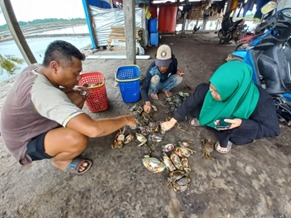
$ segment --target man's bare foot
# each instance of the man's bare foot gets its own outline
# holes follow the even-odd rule
[[[151,98],[154,100],[158,100],[159,98],[157,94],[158,93],[151,93]]]
[[[166,96],[167,97],[171,97],[173,95],[172,92],[164,90],[163,91]]]

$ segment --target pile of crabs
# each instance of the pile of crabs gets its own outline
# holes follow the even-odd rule
[[[174,191],[179,192],[185,191],[189,187],[191,179],[189,175],[190,169],[188,158],[196,152],[194,149],[190,148],[192,143],[187,141],[179,141],[176,143],[161,144],[166,133],[160,128],[160,121],[154,121],[153,115],[157,110],[156,106],[152,105],[152,112],[148,113],[144,112],[142,104],[136,104],[129,109],[136,119],[138,124],[134,129],[127,127],[119,130],[115,136],[113,144],[111,145],[112,149],[117,149],[136,140],[138,141],[138,146],[141,150],[143,155],[142,162],[146,169],[155,173],[160,173],[164,171],[168,172],[168,185],[173,188]],[[173,112],[175,108],[177,108],[189,94],[180,92],[170,98],[166,98],[166,102],[169,107],[169,112]],[[205,149],[203,149],[203,155],[208,158],[211,158],[207,146],[214,147],[206,138],[201,141]],[[156,149],[160,150],[157,152],[161,155],[157,155]]]

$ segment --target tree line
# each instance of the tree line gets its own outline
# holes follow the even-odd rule
[[[74,18],[70,19],[58,18],[49,18],[45,19],[37,19],[30,21],[24,22],[26,21],[19,21],[18,23],[21,28],[23,28],[33,26],[39,26],[39,25],[51,23],[52,24],[86,24],[86,19],[84,18]],[[8,31],[8,25],[6,24],[2,25],[0,25],[0,32],[3,31]]]

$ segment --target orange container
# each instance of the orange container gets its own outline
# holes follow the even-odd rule
[[[105,79],[102,73],[100,72],[86,72],[88,73],[84,73],[80,74],[79,86],[84,86],[84,84],[88,84],[91,90],[92,90],[89,94],[86,99],[86,104],[90,111],[93,112],[97,112],[105,110],[108,108],[108,101],[105,83]],[[89,85],[95,84],[95,86],[91,86]]]
[[[158,24],[158,31],[161,33],[175,33],[176,29],[176,20],[178,7],[175,5],[163,5],[159,7]]]

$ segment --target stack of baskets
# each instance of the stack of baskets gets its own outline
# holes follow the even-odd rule
[[[79,84],[81,86],[89,86],[89,88],[93,91],[91,91],[86,99],[86,104],[88,108],[91,112],[97,112],[105,110],[108,108],[108,100],[107,96],[105,83],[105,79],[102,73],[100,72],[87,72],[89,73],[84,73],[80,74],[81,79],[80,77]]]
[[[123,66],[119,67],[115,75],[115,80],[118,82],[121,94],[124,102],[126,103],[130,103],[139,101],[140,97],[140,70],[138,66],[136,65],[125,65],[127,66]]]

